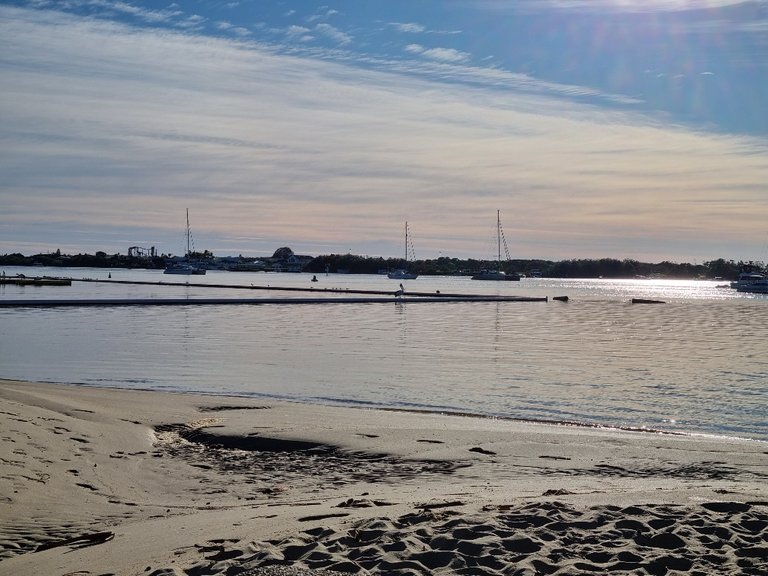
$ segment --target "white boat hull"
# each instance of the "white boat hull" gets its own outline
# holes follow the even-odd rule
[[[502,271],[482,271],[472,276],[472,280],[501,281],[519,281],[521,277],[517,274],[507,274]]]
[[[206,273],[205,269],[192,266],[174,266],[165,269],[163,274],[190,275],[205,275]]]
[[[763,281],[753,282],[753,283],[737,286],[736,289],[738,292],[755,293],[764,294],[768,294],[768,279]]]
[[[387,275],[389,279],[396,279],[401,280],[412,279],[416,279],[418,276],[418,274],[408,272],[404,270],[398,270],[391,272]]]

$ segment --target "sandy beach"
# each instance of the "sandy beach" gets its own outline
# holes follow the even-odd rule
[[[528,423],[483,418],[304,405],[253,399],[91,388],[0,380],[0,575],[193,575],[320,574],[326,571],[363,574],[730,574],[768,575],[768,444],[753,441]]]

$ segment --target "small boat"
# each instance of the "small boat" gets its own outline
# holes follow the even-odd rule
[[[206,269],[191,260],[192,251],[191,248],[191,233],[189,221],[189,212],[187,208],[186,215],[186,251],[184,260],[172,262],[164,269],[164,274],[193,275],[206,275]]]
[[[164,270],[164,274],[193,275],[206,275],[206,269],[187,263],[180,262],[178,263],[173,263],[167,266]]]
[[[768,277],[764,277],[764,278],[740,285],[735,287],[738,292],[753,293],[764,294],[768,294]]]
[[[478,280],[501,281],[518,281],[522,278],[517,273],[508,274],[504,271],[500,270],[484,269],[472,275],[471,280]]]
[[[501,246],[503,240],[506,256],[509,261],[509,252],[500,222],[500,211],[497,210],[497,268],[481,270],[472,276],[472,280],[507,281],[519,281],[522,277],[516,273],[507,273],[501,269]]]
[[[416,279],[418,276],[418,274],[409,272],[404,269],[397,269],[387,274],[389,279],[397,279],[401,280],[406,279]]]
[[[416,279],[419,275],[403,268],[399,268],[388,273],[388,278],[401,280],[408,279]],[[409,241],[409,230],[407,220],[405,226],[405,261],[408,262],[409,258],[409,254],[413,256],[413,249],[412,245]]]
[[[748,288],[754,284],[765,282],[768,278],[763,274],[752,268],[752,269],[741,271],[737,280],[730,283],[730,287],[739,290],[744,288]]]

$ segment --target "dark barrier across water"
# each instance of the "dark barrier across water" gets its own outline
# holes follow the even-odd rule
[[[0,308],[17,307],[34,307],[39,308],[62,307],[89,307],[162,306],[259,305],[276,304],[286,305],[353,304],[407,303],[412,304],[423,303],[470,302],[547,302],[548,297],[536,298],[509,296],[500,296],[412,297],[359,297],[355,298],[343,297],[309,298],[163,298],[137,299],[36,299],[0,300]]]
[[[279,292],[300,292],[316,294],[312,297],[280,298],[167,298],[37,299],[0,300],[0,307],[44,307],[145,306],[189,306],[286,304],[290,305],[309,304],[370,304],[399,302],[418,303],[459,302],[548,302],[548,297],[503,296],[476,294],[464,294],[432,292],[403,292],[399,290],[373,290],[303,287],[291,287],[169,282],[62,278],[46,278],[52,281],[71,282],[124,284],[160,286],[272,291]],[[350,298],[351,294],[360,295]]]

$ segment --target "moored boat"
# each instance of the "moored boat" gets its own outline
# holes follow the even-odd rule
[[[191,263],[177,262],[179,263],[173,263],[167,266],[164,271],[164,274],[195,275],[205,275],[207,270]]]
[[[500,211],[497,210],[497,269],[483,269],[471,276],[472,280],[503,281],[519,281],[522,277],[515,272],[507,273],[502,270],[501,251],[501,246],[503,242],[507,259],[509,261],[509,251],[503,233],[500,220]]]
[[[759,272],[753,270],[751,271],[744,271],[740,273],[738,279],[730,283],[731,288],[734,288],[740,290],[751,287],[752,285],[766,282],[768,279],[765,275]]]
[[[206,275],[206,269],[190,259],[192,253],[191,246],[191,233],[189,221],[189,212],[187,208],[186,215],[186,251],[184,259],[171,262],[164,270],[164,274],[191,275]]]
[[[400,280],[409,279],[416,279],[419,274],[411,272],[404,268],[399,268],[388,273],[387,275],[389,279],[396,279]],[[409,253],[413,255],[413,248],[411,243],[409,243],[409,230],[407,220],[405,226],[405,250],[404,257],[406,264],[409,259]]]
[[[418,274],[409,272],[404,269],[398,269],[388,273],[387,275],[389,279],[401,279],[399,280],[408,279],[416,279],[418,276]]]
[[[507,281],[518,281],[522,278],[518,273],[512,273],[508,274],[504,271],[500,270],[482,270],[471,276],[473,280]]]
[[[764,278],[747,283],[736,286],[736,290],[739,292],[752,293],[768,294],[768,278]]]

